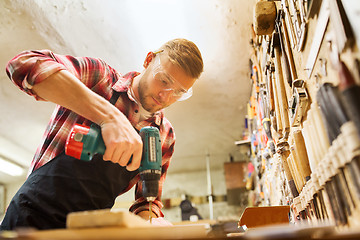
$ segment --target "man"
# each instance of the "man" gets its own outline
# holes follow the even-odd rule
[[[164,117],[162,109],[179,100],[184,100],[192,95],[192,86],[203,70],[203,63],[200,51],[193,42],[183,39],[174,39],[166,43],[157,51],[148,53],[143,64],[144,69],[141,73],[131,72],[122,76],[103,61],[95,58],[66,56],[55,54],[47,50],[22,52],[8,63],[6,70],[9,77],[20,89],[39,100],[51,101],[57,104],[56,108],[44,135],[44,142],[38,149],[31,164],[30,175],[11,201],[1,226],[1,230],[12,229],[19,227],[33,227],[39,229],[64,228],[68,212],[111,208],[117,196],[127,191],[136,184],[135,203],[130,207],[130,211],[148,220],[150,214],[155,217],[162,218],[161,190],[174,149],[175,137],[174,131],[169,121]],[[140,166],[142,151],[142,142],[138,132],[143,126],[154,126],[159,128],[162,147],[162,171],[158,198],[153,202],[152,213],[148,212],[148,204],[141,194],[142,187],[137,170]],[[99,125],[107,149],[103,156],[95,156],[92,161],[86,162],[75,159],[64,154],[64,145],[70,130],[75,123],[88,125],[93,122]],[[131,155],[134,159],[128,164]]]

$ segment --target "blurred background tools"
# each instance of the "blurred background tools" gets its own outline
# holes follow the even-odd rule
[[[252,69],[256,69],[256,78],[252,78],[253,88],[249,103],[250,129],[251,139],[258,139],[251,142],[253,166],[261,164],[262,168],[255,168],[259,174],[254,174],[255,189],[258,193],[258,206],[291,205],[290,223],[310,223],[314,225],[328,223],[339,229],[355,228],[360,226],[360,91],[359,51],[354,45],[355,41],[353,32],[357,23],[352,13],[350,1],[330,0],[306,1],[282,0],[280,1],[258,1],[254,10],[254,35],[251,42],[253,49],[251,57]],[[269,151],[268,142],[273,141],[275,147],[274,151]],[[262,138],[265,131],[267,138]]]

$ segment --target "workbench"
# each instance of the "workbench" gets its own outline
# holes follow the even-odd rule
[[[212,239],[216,240],[225,239],[303,239],[316,239],[320,240],[333,239],[360,239],[360,231],[337,232],[333,226],[318,226],[318,227],[287,225],[277,225],[249,230],[245,233],[237,233],[224,235],[222,236],[206,228],[205,224],[193,224],[189,225],[166,227],[124,228],[112,227],[81,229],[71,230],[73,229],[49,230],[37,231],[23,230],[16,233],[14,232],[4,233],[0,239],[43,240],[56,239],[67,240],[112,239],[180,239],[189,240]]]

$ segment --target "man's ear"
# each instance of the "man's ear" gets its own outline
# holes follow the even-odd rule
[[[143,64],[144,68],[147,68],[151,61],[154,59],[155,55],[153,52],[149,52],[147,55]]]

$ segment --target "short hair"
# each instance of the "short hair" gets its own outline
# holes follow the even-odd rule
[[[169,41],[162,45],[159,50],[163,50],[168,55],[170,62],[181,67],[185,71],[187,75],[192,77],[198,79],[203,71],[203,62],[201,54],[197,46],[191,41],[182,38],[178,38]]]

